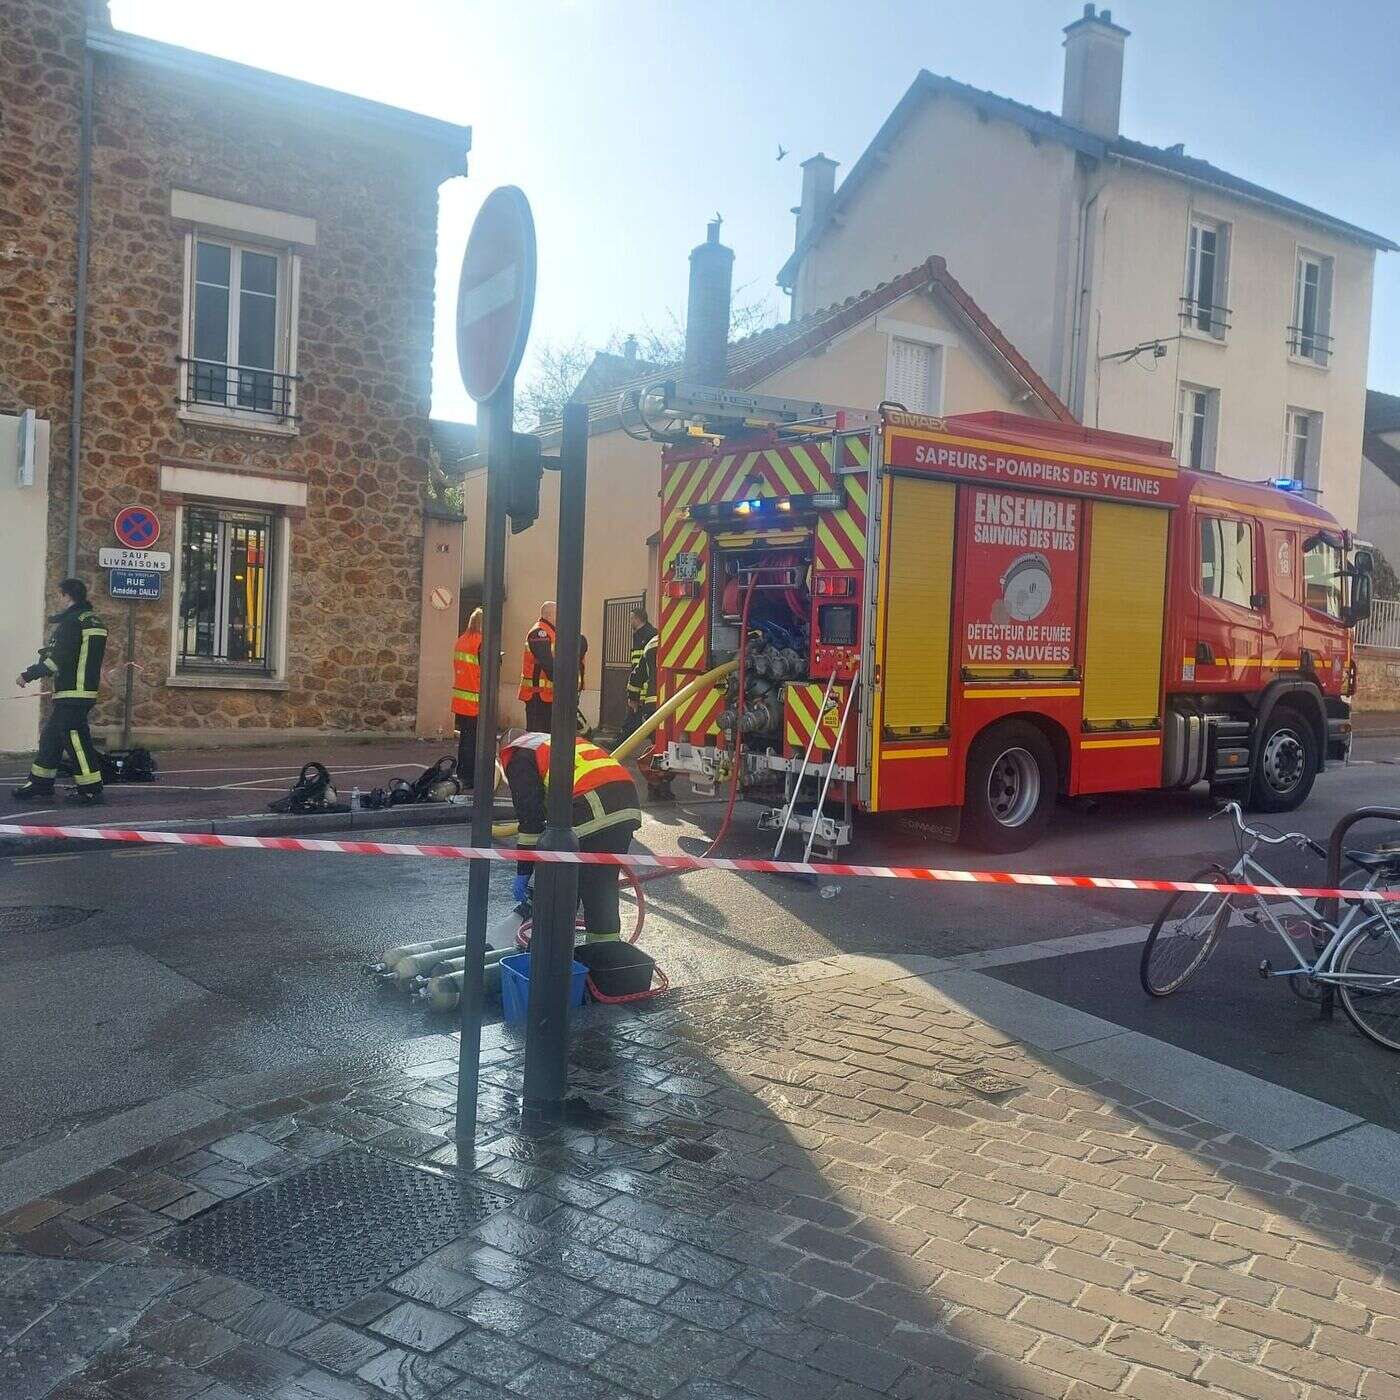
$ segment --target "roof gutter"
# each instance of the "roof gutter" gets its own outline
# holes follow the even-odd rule
[[[1207,178],[1110,149],[1106,158],[1160,175],[1178,178],[1188,184],[1217,191],[1228,196],[1304,222],[1342,238],[1382,251],[1400,251],[1400,244],[1352,225],[1330,219],[1319,211],[1313,212],[1255,195],[1229,184]]]

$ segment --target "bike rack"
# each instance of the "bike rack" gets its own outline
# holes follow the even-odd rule
[[[1326,881],[1329,888],[1340,888],[1345,835],[1353,827],[1365,820],[1380,820],[1400,823],[1400,808],[1368,806],[1353,811],[1340,819],[1334,827],[1329,838]],[[1334,1013],[1335,987],[1325,984],[1319,1010],[1320,1019],[1331,1021]],[[1339,901],[1333,898],[1323,901],[1322,917],[1335,926],[1340,916]]]

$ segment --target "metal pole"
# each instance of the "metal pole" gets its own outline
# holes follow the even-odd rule
[[[136,607],[135,602],[129,600],[127,606],[125,682],[121,747],[127,749],[131,747],[134,697],[135,649],[135,628]]]
[[[487,481],[484,532],[483,631],[480,661],[480,697],[477,727],[471,846],[488,848],[492,843],[504,580],[507,489],[511,458],[514,384],[512,379],[479,409],[478,436],[486,458]],[[460,1004],[460,1033],[456,1128],[459,1161],[468,1161],[475,1142],[482,1012],[484,996],[484,965],[489,905],[490,863],[472,860],[469,871],[464,975]]]
[[[553,698],[546,828],[538,845],[543,850],[577,851],[579,847],[572,826],[574,748],[576,738],[589,411],[584,404],[568,404],[564,409],[560,464],[556,638],[553,671]],[[534,929],[530,943],[530,987],[526,1033],[523,1104],[525,1113],[547,1116],[560,1110],[567,1089],[568,1003],[578,892],[578,866],[543,864],[537,867]]]

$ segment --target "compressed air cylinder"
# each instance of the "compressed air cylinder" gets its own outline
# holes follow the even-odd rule
[[[436,940],[418,942],[393,948],[384,953],[378,970],[392,973],[396,971],[398,963],[404,958],[418,954],[464,944],[464,934],[447,935]]]

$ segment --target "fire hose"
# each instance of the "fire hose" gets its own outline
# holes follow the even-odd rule
[[[465,935],[455,935],[390,949],[370,971],[403,990],[409,991],[434,1010],[450,1010],[456,1005],[464,979]],[[740,656],[695,678],[660,705],[655,713],[612,753],[620,762],[635,755],[677,709],[709,686],[713,686],[741,666],[744,650],[741,640]],[[514,944],[518,945],[528,923],[514,909],[500,923],[498,942],[506,945],[488,948],[486,972],[488,985],[499,977],[499,958]],[[641,887],[642,881],[674,873],[664,870],[641,878],[624,871],[633,887],[637,903],[637,921],[626,941],[636,943],[645,920],[645,901]],[[493,841],[516,836],[518,823],[504,822],[492,826]],[[726,831],[734,801],[732,788],[730,804],[720,836]],[[503,926],[514,919],[515,927],[509,930]],[[707,853],[712,853],[718,843],[718,837]]]

